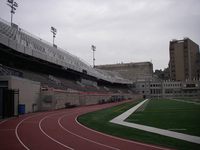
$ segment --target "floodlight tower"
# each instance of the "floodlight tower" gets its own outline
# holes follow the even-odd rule
[[[18,7],[18,3],[13,0],[7,0],[7,4],[11,9],[10,13],[11,11],[11,24],[12,26],[13,18],[13,13],[14,15],[17,7]]]
[[[96,46],[92,45],[91,47],[93,52],[93,69],[95,66],[95,56]]]
[[[51,31],[53,34],[53,45],[55,45],[54,42],[57,32],[57,29],[53,27],[51,27]]]

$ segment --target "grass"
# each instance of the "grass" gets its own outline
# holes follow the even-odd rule
[[[136,141],[143,142],[147,143],[176,149],[185,150],[198,150],[200,149],[200,145],[172,138],[163,136],[160,135],[147,132],[132,128],[126,127],[119,125],[111,123],[109,121],[120,114],[136,105],[136,104],[140,102],[141,101],[134,101],[132,102],[123,104],[110,108],[93,112],[83,115],[78,118],[78,121],[88,127],[111,135],[119,137]]]
[[[200,103],[200,98],[175,98],[175,99],[184,101],[189,102],[195,102]]]
[[[163,100],[150,100],[147,106],[144,111],[138,111],[129,116],[126,120],[126,121],[155,127],[165,129],[181,129],[175,132],[179,132],[192,135],[200,136],[200,105],[197,105],[189,103],[182,102],[171,100],[165,99],[161,99]]]

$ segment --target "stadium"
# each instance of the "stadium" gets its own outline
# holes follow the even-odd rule
[[[24,113],[46,110],[52,110],[66,107],[66,105],[72,106],[77,105],[83,105],[96,104],[102,102],[125,99],[129,99],[135,97],[136,95],[131,87],[132,83],[128,80],[116,75],[110,71],[106,71],[94,68],[84,62],[79,58],[67,52],[28,33],[14,24],[10,25],[4,21],[1,20],[0,24],[1,38],[1,75],[4,75],[1,79],[1,87],[3,86],[7,89],[13,89],[13,93],[19,93],[18,96],[9,96],[14,98],[13,107],[17,106],[24,107]],[[18,108],[13,108],[15,113]],[[8,93],[5,89],[1,91]],[[24,81],[24,85],[19,83]],[[26,86],[30,86],[28,90]],[[15,104],[19,102],[19,105]],[[19,100],[16,98],[19,97]]]
[[[91,150],[95,149],[104,150],[169,150],[173,149],[188,150],[196,150],[200,149],[200,133],[199,126],[200,104],[199,106],[200,85],[199,81],[166,81],[154,80],[153,73],[153,62],[126,63],[107,65],[92,66],[80,58],[59,47],[53,43],[48,42],[23,29],[15,23],[10,23],[0,18],[0,141],[1,149],[12,149],[19,150],[24,149],[28,150],[33,149],[46,149],[55,150],[59,149],[76,150]]]

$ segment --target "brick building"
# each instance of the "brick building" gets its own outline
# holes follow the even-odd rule
[[[193,80],[198,78],[198,64],[197,64],[199,52],[199,45],[198,45],[190,39],[189,38],[185,38],[182,40],[174,40],[170,41],[169,49],[170,57],[169,67],[170,69],[170,79],[176,81]]]

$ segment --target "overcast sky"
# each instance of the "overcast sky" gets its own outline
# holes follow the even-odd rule
[[[92,53],[91,46],[92,44],[97,47],[95,55],[97,65],[106,64],[148,61],[152,61],[155,69],[162,69],[167,67],[169,60],[169,41],[173,39],[181,39],[185,37],[188,37],[198,44],[200,44],[200,0],[23,0],[15,0],[19,5],[14,16],[14,22],[27,31],[44,39],[47,41],[52,42],[52,33],[49,31],[51,26],[55,27],[58,31],[55,42],[58,46],[81,58],[92,65]],[[0,0],[0,18],[10,22],[10,9],[6,4],[6,0]]]

